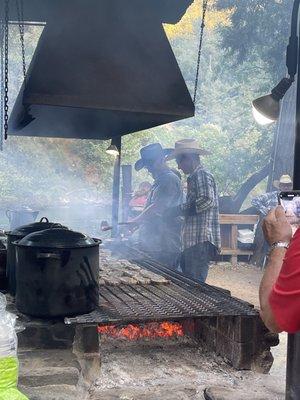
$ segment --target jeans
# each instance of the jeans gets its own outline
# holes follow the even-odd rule
[[[208,273],[210,261],[215,257],[216,253],[216,247],[209,242],[204,242],[191,247],[184,250],[181,256],[181,268],[183,273],[188,277],[193,279],[204,283],[206,281]]]

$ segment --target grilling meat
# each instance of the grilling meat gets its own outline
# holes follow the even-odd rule
[[[165,278],[152,272],[142,268],[139,266],[127,260],[122,259],[118,259],[112,256],[110,251],[106,249],[100,249],[100,278],[99,283],[100,285],[117,286],[124,284],[131,285],[163,285],[171,283]]]

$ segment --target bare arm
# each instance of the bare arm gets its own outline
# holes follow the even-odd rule
[[[276,282],[282,267],[283,260],[285,255],[286,249],[282,248],[278,248],[273,250],[270,254],[265,272],[261,282],[259,291],[260,307],[261,308],[260,313],[262,319],[270,331],[275,332],[280,332],[280,329],[277,325],[269,301],[269,299],[272,289]]]
[[[260,296],[261,317],[268,328],[274,332],[279,332],[281,331],[276,322],[269,300],[271,292],[277,280],[281,270],[286,251],[284,248],[277,248],[271,251],[266,269],[260,285],[259,298]],[[280,205],[277,208],[272,210],[265,219],[263,225],[264,236],[270,245],[277,242],[290,242],[292,235],[292,229],[286,218],[284,210]]]

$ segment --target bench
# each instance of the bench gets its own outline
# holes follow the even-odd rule
[[[227,256],[231,256],[231,261],[232,265],[236,265],[238,260],[238,256],[249,256],[253,255],[253,250],[244,250],[238,248],[238,226],[243,225],[256,225],[259,220],[259,216],[257,215],[229,214],[220,214],[219,218],[221,227],[221,255]]]

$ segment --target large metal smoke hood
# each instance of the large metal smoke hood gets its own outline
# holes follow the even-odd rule
[[[73,138],[106,139],[142,130],[189,117],[194,116],[194,105],[183,78],[163,28],[162,23],[175,23],[180,20],[193,0],[24,0],[24,21],[45,21],[46,25],[42,34],[27,74],[26,82],[21,89],[11,114],[9,124],[9,135]],[[10,10],[10,20],[17,20],[14,10]]]

